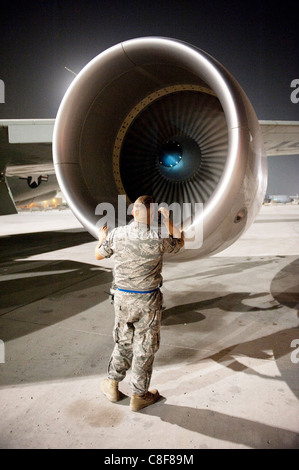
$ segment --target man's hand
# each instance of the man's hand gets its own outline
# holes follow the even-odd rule
[[[99,229],[99,245],[101,245],[107,236],[108,232],[108,228],[107,225],[105,225]]]
[[[164,207],[160,207],[162,208],[159,208],[158,212],[162,215],[164,219],[163,221],[166,221],[164,220],[168,221],[169,219],[169,214],[170,216],[169,210],[168,210]]]
[[[163,222],[165,226],[169,233],[169,235],[182,240],[183,245],[184,244],[183,233],[179,229],[174,226],[172,221],[170,218],[170,212],[165,207],[161,207],[158,211],[163,217]]]
[[[99,242],[96,247],[95,250],[95,256],[97,260],[101,260],[105,258],[99,253],[98,254],[98,249],[102,244],[106,238],[108,233],[108,227],[105,225],[99,229],[99,235],[98,233],[99,238]]]

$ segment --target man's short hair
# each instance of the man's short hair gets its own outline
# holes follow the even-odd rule
[[[154,203],[154,200],[152,196],[145,195],[138,197],[134,204],[134,217],[136,221],[143,223],[148,223],[151,216],[151,208],[154,207],[150,205]]]
[[[136,209],[138,209],[138,205],[139,207],[143,206],[148,210],[150,210],[151,206],[154,202],[154,200],[152,196],[147,195],[143,195],[139,197],[135,200],[134,207]]]

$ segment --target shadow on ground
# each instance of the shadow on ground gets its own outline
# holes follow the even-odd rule
[[[87,232],[82,230],[73,230],[56,231],[47,231],[32,233],[19,234],[4,236],[0,237],[0,257],[1,263],[11,261],[17,259],[22,259],[39,254],[58,250],[91,242],[96,240]]]
[[[277,449],[281,448],[288,449],[299,449],[299,435],[294,432],[243,418],[231,416],[220,412],[210,410],[179,406],[157,403],[157,404],[147,408],[140,412],[144,414],[158,417],[163,421],[199,434],[230,443],[238,444],[255,449]],[[197,437],[197,442],[201,440]],[[202,404],[203,408],[206,405]]]

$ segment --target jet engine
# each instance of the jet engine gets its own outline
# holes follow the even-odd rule
[[[250,226],[259,210],[265,195],[267,179],[267,166],[259,123],[251,103],[238,83],[222,65],[207,53],[187,43],[172,39],[159,37],[144,37],[126,41],[109,48],[89,62],[76,77],[64,96],[56,118],[53,141],[53,154],[55,169],[60,187],[72,211],[86,229],[97,239],[99,216],[96,209],[100,203],[111,203],[118,215],[118,196],[124,194],[128,204],[144,193],[152,195],[157,203],[202,206],[202,211],[192,210],[189,228],[203,231],[202,244],[196,250],[185,248],[183,256],[193,258],[214,254],[228,247]]]

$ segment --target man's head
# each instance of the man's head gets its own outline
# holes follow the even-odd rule
[[[143,196],[138,197],[134,204],[132,215],[133,215],[136,222],[138,222],[150,225],[150,224],[153,219],[154,215],[154,211],[153,209],[151,213],[151,204],[154,204],[154,200],[153,197],[147,195],[143,195]]]

